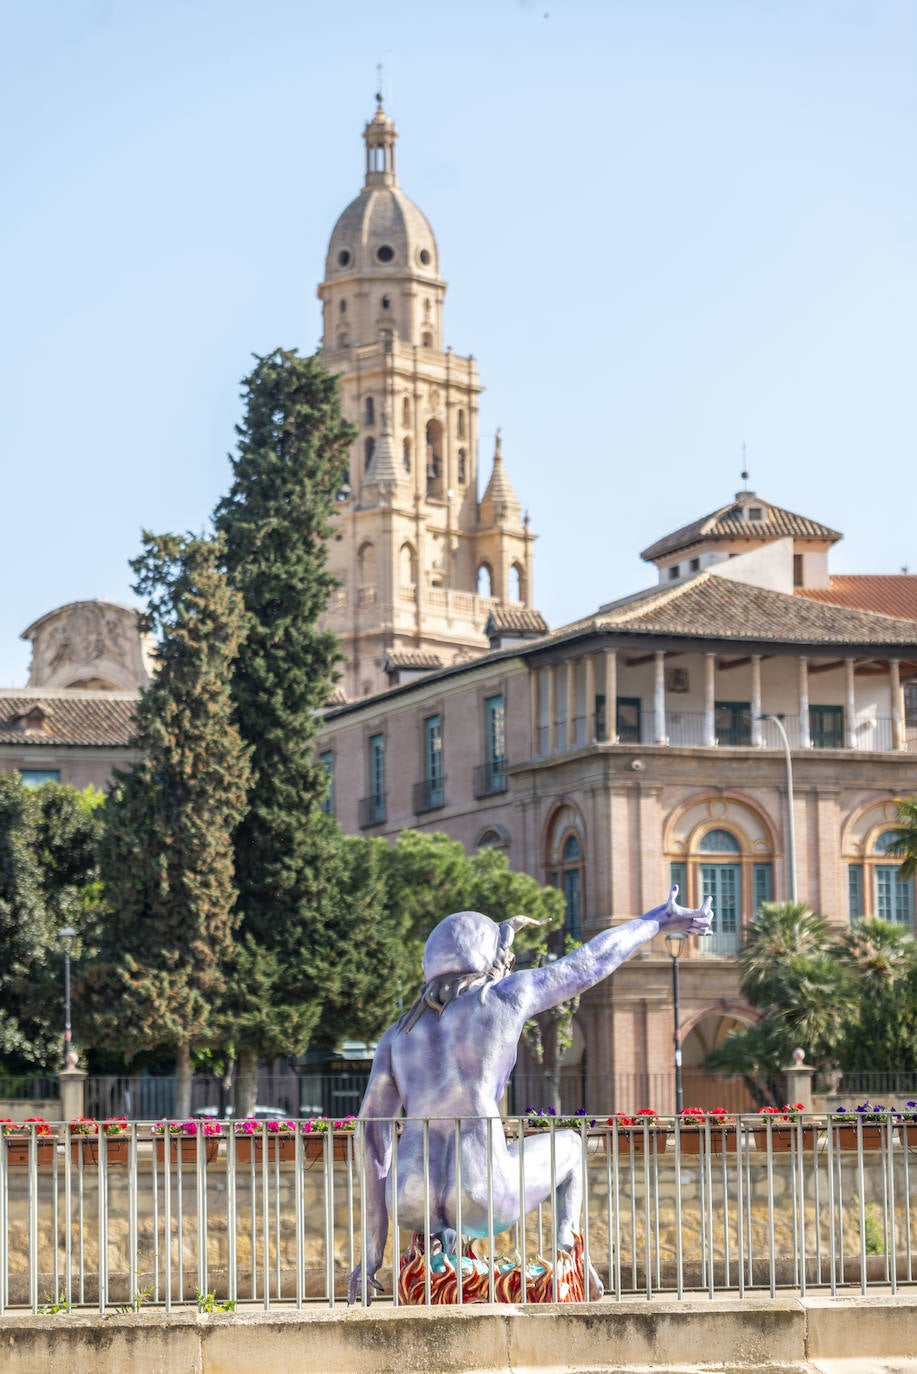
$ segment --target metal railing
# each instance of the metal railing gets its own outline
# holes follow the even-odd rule
[[[363,829],[385,823],[387,814],[385,795],[374,794],[359,800],[359,827]]]
[[[445,793],[446,779],[444,775],[439,777],[423,779],[413,785],[412,807],[415,815],[421,814],[444,807],[445,803]]]
[[[8,1101],[49,1100],[59,1097],[59,1084],[56,1075],[0,1075],[0,1100]]]
[[[481,799],[486,797],[503,793],[507,790],[507,780],[505,770],[505,760],[501,759],[495,760],[474,767],[473,778],[474,799]]]
[[[381,1122],[382,1138],[391,1149],[391,1236],[413,1229],[415,1287],[410,1295],[389,1249],[377,1274],[392,1303],[431,1301],[433,1285],[468,1283],[471,1300],[493,1300],[495,1281],[515,1272],[516,1301],[558,1301],[558,1216],[553,1201],[556,1186],[573,1178],[584,1199],[579,1225],[584,1296],[614,1301],[634,1295],[776,1296],[779,1291],[867,1292],[875,1284],[892,1292],[917,1285],[917,1125],[892,1121],[851,1126],[808,1115],[787,1126],[748,1116],[722,1123],[708,1118],[698,1126],[667,1118],[633,1127],[581,1119],[573,1130],[553,1125],[533,1135],[524,1119],[444,1119]],[[166,1144],[143,1123],[132,1123],[125,1139],[104,1143],[54,1127],[53,1137],[29,1136],[19,1152],[0,1139],[0,1314],[11,1308],[60,1310],[198,1306],[207,1293],[234,1307],[341,1302],[366,1240],[367,1168],[359,1133],[311,1135],[296,1130],[282,1146],[263,1125],[251,1138],[228,1133]],[[473,1237],[461,1256],[448,1252],[451,1236],[434,1232],[435,1208],[443,1206],[462,1232],[462,1198]],[[447,1190],[422,1162],[446,1155],[460,1161]],[[462,1175],[477,1160],[474,1196],[487,1224],[472,1221]],[[545,1199],[526,1213],[518,1201],[535,1192]],[[463,1146],[473,1132],[481,1148],[472,1153]],[[420,1173],[406,1194],[402,1185],[412,1169]],[[364,1282],[357,1298],[371,1297]]]

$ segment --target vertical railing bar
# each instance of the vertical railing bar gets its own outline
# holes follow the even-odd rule
[[[61,1291],[60,1280],[59,1227],[59,1193],[58,1170],[58,1155],[55,1147],[53,1160],[52,1179],[52,1220],[53,1256],[53,1294],[56,1302]],[[68,1152],[68,1148],[65,1142],[65,1159]],[[65,1125],[65,1137],[70,1127]]]
[[[910,1182],[909,1177],[909,1155],[910,1151],[909,1138],[911,1126],[907,1123],[901,1122],[901,1137],[903,1153],[904,1210],[905,1230],[906,1272],[907,1282],[913,1282],[912,1257]],[[916,1141],[917,1139],[917,1121],[913,1127]]]
[[[4,1315],[8,1301],[9,1247],[8,1230],[8,1182],[6,1138],[0,1129],[0,1316]],[[67,1232],[69,1237],[70,1226],[68,1214],[67,1223]]]
[[[324,1132],[324,1155],[323,1162],[326,1206],[325,1212],[326,1254],[326,1280],[329,1307],[333,1309],[335,1304],[334,1206],[333,1136],[331,1128]]]
[[[274,1137],[273,1144],[273,1168],[271,1172],[274,1193],[275,1275],[276,1285],[275,1296],[278,1301],[282,1300],[281,1239],[281,1208],[280,1141],[285,1138],[283,1134],[278,1132]],[[351,1232],[351,1256],[353,1250]]]
[[[588,1149],[585,1117],[580,1122],[581,1151],[582,1199],[583,1234],[584,1297],[587,1302],[591,1300],[589,1227]]]
[[[429,1118],[425,1117],[422,1121],[423,1198],[424,1214],[424,1300],[427,1307],[431,1306],[431,1254],[430,1184],[429,1165]]]
[[[270,1165],[267,1134],[267,1122],[261,1122],[261,1139],[262,1143],[260,1180],[261,1186],[262,1263],[262,1305],[265,1312],[269,1312],[271,1303],[270,1286],[271,1271],[270,1260]],[[330,1130],[325,1137],[327,1146],[327,1137],[331,1135]]]
[[[73,1278],[72,1269],[73,1263],[72,1240],[72,1165],[69,1150],[65,1152],[64,1165],[65,1225],[66,1230],[65,1239],[65,1273],[66,1279],[65,1286],[67,1302],[71,1305],[73,1296]]]
[[[606,1174],[607,1242],[607,1265],[609,1286],[613,1285],[614,1279],[615,1257],[613,1225],[613,1194],[612,1171],[617,1146],[616,1131],[612,1128],[606,1137],[605,1144]]]
[[[455,1118],[454,1125],[455,1172],[456,1185],[455,1206],[456,1252],[456,1288],[457,1302],[460,1306],[464,1300],[464,1291],[462,1229],[462,1190],[461,1167],[461,1118]],[[523,1301],[525,1300],[523,1288]]]
[[[627,1155],[630,1202],[631,1236],[631,1291],[636,1293],[638,1284],[636,1205],[636,1169],[633,1131],[629,1130],[627,1139],[628,1143]]]
[[[774,1191],[774,1168],[772,1122],[769,1116],[765,1118],[766,1134],[766,1169],[767,1191],[769,1287],[771,1299],[776,1296],[776,1255],[775,1232]]]
[[[724,1286],[727,1290],[731,1285],[731,1253],[729,1227],[729,1215],[728,1163],[730,1136],[724,1124],[720,1135],[722,1166],[723,1226],[724,1258]],[[736,1145],[738,1149],[740,1125],[736,1123]]]
[[[85,1222],[83,1161],[81,1152],[78,1158],[77,1169],[77,1213],[78,1237],[77,1244],[78,1266],[78,1284],[79,1302],[81,1306],[85,1304],[85,1256],[84,1233]]]
[[[294,1142],[294,1207],[295,1211],[294,1222],[296,1270],[295,1298],[297,1311],[302,1311],[304,1300],[304,1269],[305,1257],[304,1234],[303,1157],[302,1122],[297,1118]]]
[[[494,1219],[493,1174],[493,1117],[489,1116],[486,1119],[486,1137],[487,1167],[486,1171],[487,1193],[488,1260],[489,1270],[488,1288],[489,1302],[495,1302],[495,1269],[496,1265]]]
[[[737,1148],[736,1171],[737,1193],[737,1268],[738,1290],[740,1299],[745,1297],[745,1263],[744,1242],[745,1238],[744,1223],[745,1203],[743,1169],[743,1160],[749,1154],[749,1138],[746,1123],[741,1116],[737,1122],[737,1131],[736,1142]],[[751,1199],[749,1198],[749,1212],[751,1209]]]
[[[808,1124],[808,1137],[811,1142],[811,1151],[813,1171],[813,1201],[815,1221],[815,1263],[816,1281],[819,1286],[823,1283],[822,1273],[821,1202],[817,1144],[818,1146],[818,1134],[816,1124],[810,1120]],[[805,1149],[806,1132],[803,1130],[803,1148]]]
[[[675,1152],[674,1159],[675,1181],[676,1235],[677,1299],[682,1302],[684,1295],[684,1280],[682,1214],[681,1143],[681,1134],[679,1121],[677,1116],[674,1121],[674,1140]]]
[[[137,1122],[131,1122],[127,1141],[128,1157],[128,1244],[129,1248],[128,1265],[128,1287],[129,1301],[132,1303],[139,1289],[138,1190],[138,1161]]]
[[[661,1291],[662,1287],[661,1260],[661,1234],[659,1188],[659,1144],[658,1135],[654,1129],[650,1136],[652,1144],[652,1167],[654,1222],[655,1270],[656,1289]]]
[[[392,1257],[393,1291],[392,1300],[395,1307],[400,1306],[400,1295],[399,1291],[401,1259],[400,1242],[398,1185],[398,1152],[399,1136],[397,1120],[392,1119],[390,1123],[392,1151],[391,1175],[392,1179]],[[365,1210],[365,1191],[361,1192],[361,1217]],[[364,1153],[362,1186],[365,1190],[365,1152]],[[457,1184],[460,1199],[460,1174]]]
[[[226,1149],[226,1203],[227,1225],[227,1300],[234,1305],[238,1300],[238,1258],[237,1237],[238,1215],[237,1166],[237,1139],[234,1121],[230,1126]],[[297,1221],[299,1218],[299,1209],[297,1209]]]
[[[370,1302],[369,1279],[367,1268],[368,1238],[368,1217],[365,1203],[366,1189],[366,1133],[369,1122],[363,1121],[361,1129],[361,1214],[360,1218],[361,1240],[361,1303],[364,1308],[368,1307]],[[397,1231],[393,1222],[393,1288],[398,1288],[394,1277],[396,1266],[395,1256],[398,1248]],[[381,1129],[382,1122],[374,1120],[372,1124],[377,1130]]]
[[[806,1232],[805,1215],[805,1182],[803,1140],[801,1120],[796,1120],[793,1142],[796,1146],[795,1158],[791,1157],[794,1179],[794,1192],[798,1197],[798,1231],[796,1247],[798,1251],[800,1272],[800,1297],[804,1300],[806,1296],[807,1284]]]
[[[249,1154],[248,1173],[250,1200],[249,1216],[250,1230],[250,1253],[251,1301],[257,1301],[257,1187],[255,1153],[253,1149]]]
[[[558,1300],[558,1285],[557,1262],[558,1249],[556,1179],[556,1148],[554,1118],[552,1117],[549,1124],[549,1156],[550,1168],[552,1253],[551,1258],[552,1286],[552,1302],[556,1304]],[[490,1300],[493,1301],[492,1293]]]
[[[29,1126],[28,1156],[28,1223],[29,1245],[29,1286],[30,1304],[33,1315],[37,1315],[39,1302],[38,1279],[38,1207],[37,1186],[38,1182],[37,1159],[37,1127],[33,1124]]]
[[[354,1171],[355,1167],[355,1139],[352,1133],[345,1138],[346,1152],[346,1161],[348,1233],[347,1244],[348,1248],[347,1267],[348,1274],[352,1272],[356,1263],[354,1229],[355,1209]],[[279,1237],[279,1215],[278,1217],[278,1239]]]
[[[204,1121],[200,1122],[196,1138],[196,1218],[198,1252],[197,1257],[197,1288],[200,1293],[206,1295],[208,1291],[206,1262],[207,1240],[206,1178],[205,1137],[203,1133]]]
[[[859,1116],[856,1123],[857,1141],[857,1176],[859,1219],[860,1257],[860,1278],[861,1294],[866,1295],[868,1283],[867,1276],[865,1206],[865,1178],[863,1152],[863,1125],[862,1116]]]
[[[524,1305],[527,1301],[527,1248],[525,1194],[525,1154],[523,1128],[521,1119],[516,1119],[518,1154],[519,1215],[518,1224],[518,1248],[520,1259],[520,1300]],[[459,1289],[459,1301],[462,1301],[460,1284]],[[459,1142],[457,1140],[456,1145],[457,1151]]]
[[[155,1145],[155,1139],[151,1136],[150,1144],[152,1159],[152,1167],[151,1178],[153,1194],[153,1246],[154,1300],[158,1303],[160,1299],[160,1253],[159,1204],[158,1160]],[[131,1297],[132,1304],[139,1293],[135,1292]]]
[[[98,1198],[97,1206],[99,1267],[98,1283],[99,1287],[99,1313],[104,1316],[108,1303],[108,1196],[107,1153],[104,1136],[100,1127],[97,1138],[97,1158],[98,1174],[97,1178]]]
[[[753,1198],[751,1175],[751,1150],[746,1147],[745,1158],[745,1189],[748,1202],[746,1209],[746,1223],[747,1283],[749,1287],[754,1287],[753,1230],[752,1224],[753,1210],[752,1204]]]
[[[165,1309],[167,1313],[171,1312],[172,1302],[172,1250],[171,1227],[171,1138],[167,1121],[163,1133],[163,1156],[164,1222],[165,1244],[165,1276],[166,1280]]]
[[[712,1301],[715,1295],[715,1263],[714,1240],[713,1194],[712,1181],[712,1140],[710,1119],[708,1114],[705,1118],[703,1129],[705,1153],[702,1167],[706,1176],[706,1212],[708,1243],[708,1295]]]
[[[644,1139],[643,1171],[644,1175],[644,1218],[645,1240],[644,1252],[646,1297],[649,1302],[653,1297],[651,1241],[651,1202],[649,1142],[649,1127],[645,1118],[642,1126]],[[632,1177],[634,1190],[636,1183],[636,1169],[634,1164]]]

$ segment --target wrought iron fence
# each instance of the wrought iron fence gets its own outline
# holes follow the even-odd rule
[[[59,1095],[58,1078],[53,1075],[0,1075],[0,1100],[12,1101],[45,1100],[56,1099]]]
[[[583,1297],[616,1300],[637,1294],[742,1296],[782,1291],[898,1289],[917,1285],[917,1125],[899,1121],[851,1126],[808,1115],[788,1125],[746,1116],[734,1121],[645,1121],[638,1127],[576,1125],[578,1144],[562,1126],[530,1134],[528,1122],[501,1118],[381,1123],[391,1149],[392,1205],[390,1240],[378,1277],[393,1303],[432,1301],[450,1282],[464,1300],[493,1300],[496,1286],[515,1279],[514,1301],[558,1300],[568,1258],[559,1256],[554,1187],[574,1177],[582,1193]],[[10,1308],[123,1308],[196,1306],[207,1293],[232,1306],[321,1303],[331,1307],[342,1300],[366,1238],[367,1167],[358,1136],[293,1132],[284,1144],[263,1125],[254,1136],[236,1136],[224,1123],[219,1136],[157,1142],[147,1125],[134,1123],[123,1141],[73,1136],[61,1125],[48,1137],[29,1133],[18,1152],[10,1137],[0,1137],[0,1313]],[[450,1233],[434,1233],[433,1210],[446,1198],[461,1232],[462,1169],[472,1168],[462,1144],[470,1127],[479,1134],[475,1196],[487,1200],[487,1224],[465,1227],[474,1234],[463,1254],[449,1250]],[[461,1163],[447,1193],[421,1164],[414,1190],[413,1287],[400,1264],[399,1189],[412,1161],[434,1159],[446,1143]],[[518,1198],[541,1194],[542,1204],[523,1210]],[[360,1283],[357,1298],[368,1303],[372,1290]]]

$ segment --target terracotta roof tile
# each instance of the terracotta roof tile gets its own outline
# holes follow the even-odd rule
[[[813,645],[864,645],[902,648],[917,657],[917,625],[909,620],[895,619],[863,610],[825,604],[727,579],[708,570],[672,588],[666,588],[608,607],[590,619],[596,630],[617,630],[633,634]],[[562,640],[589,628],[589,619],[558,630],[551,640]]]
[[[496,632],[514,631],[526,634],[546,634],[549,629],[547,622],[539,611],[521,606],[497,605],[490,611],[485,627],[485,634],[490,635]]]
[[[773,505],[761,498],[760,506],[767,511],[767,520],[753,521],[743,518],[743,507],[758,504],[754,493],[740,493],[743,502],[736,500],[656,541],[641,553],[641,558],[648,562],[703,542],[729,539],[768,540],[789,536],[835,542],[843,537],[840,533],[806,517]]]
[[[443,664],[440,656],[432,652],[413,650],[395,650],[386,652],[383,670],[388,671],[398,668],[420,670],[430,670],[442,668]]]
[[[877,614],[903,619],[917,619],[917,575],[836,575],[831,577],[828,588],[812,589],[798,589],[796,594],[821,603],[867,610]]]
[[[0,743],[58,746],[128,747],[132,742],[134,712],[139,698],[137,694],[107,692],[23,691],[4,689],[0,691]]]

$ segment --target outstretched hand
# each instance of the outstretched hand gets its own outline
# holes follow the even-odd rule
[[[696,909],[684,908],[677,904],[678,884],[672,887],[666,907],[658,909],[658,918],[661,932],[669,933],[694,934],[703,936],[711,934],[713,915],[710,896],[706,897],[701,907]]]

